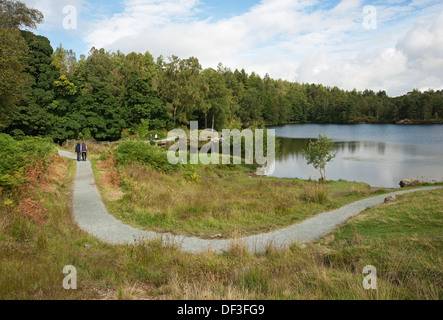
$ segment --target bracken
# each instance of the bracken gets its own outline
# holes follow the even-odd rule
[[[31,220],[36,223],[40,224],[44,224],[47,214],[47,209],[42,205],[41,201],[36,201],[33,196],[28,198],[20,202],[18,208],[20,213],[26,218]]]

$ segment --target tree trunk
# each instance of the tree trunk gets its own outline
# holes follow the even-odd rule
[[[212,130],[214,130],[215,115],[215,111],[213,108],[212,122]]]
[[[174,107],[173,118],[173,122],[175,126],[176,120],[176,115],[177,107],[178,106]]]

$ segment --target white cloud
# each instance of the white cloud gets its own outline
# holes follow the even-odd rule
[[[405,37],[398,42],[396,49],[402,52],[408,58],[408,69],[414,71],[414,77],[417,82],[417,86],[439,89],[443,89],[443,12],[441,12],[432,23],[426,23],[422,22],[417,24],[410,30],[406,33]]]
[[[136,37],[147,45],[152,38],[156,36],[154,33],[161,31],[168,31],[169,25],[174,24],[176,20],[180,20],[192,13],[192,9],[196,6],[198,0],[168,0],[164,1],[156,0],[150,0],[146,1],[138,0],[130,0],[125,2],[126,8],[123,13],[116,14],[111,18],[100,21],[94,26],[94,30],[85,38],[86,42],[92,46],[101,47],[105,47],[110,46],[117,41],[123,38],[132,38]],[[120,48],[124,50],[127,48]]]
[[[405,53],[411,61],[411,63],[419,63],[426,69],[443,68],[443,11],[431,25],[423,22],[416,25],[414,28],[407,32],[406,36],[399,42],[397,47]]]
[[[314,77],[311,82],[321,83],[332,86],[336,85],[341,88],[349,90],[357,89],[358,90],[371,89],[375,91],[384,90],[391,88],[391,93],[396,93],[392,88],[396,88],[396,90],[407,90],[399,79],[403,75],[407,72],[406,65],[406,57],[394,48],[387,48],[380,51],[370,52],[360,52],[349,57],[345,58],[340,57],[338,62],[330,65],[316,74],[312,73]],[[329,60],[323,57],[321,64]]]

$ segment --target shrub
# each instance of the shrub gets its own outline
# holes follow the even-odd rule
[[[178,164],[174,165],[170,164],[167,158],[167,151],[161,147],[156,146],[152,146],[142,142],[134,141],[126,141],[118,145],[116,149],[116,160],[118,164],[128,164],[131,162],[137,162],[155,170],[168,173],[176,171],[182,166]]]
[[[325,185],[320,183],[312,183],[314,184],[309,184],[303,188],[303,190],[300,196],[302,200],[315,203],[319,203],[322,204],[326,202],[328,198],[327,195],[327,189]]]
[[[195,172],[195,169],[191,166],[189,166],[187,170],[183,172],[183,175],[185,179],[186,180],[193,183],[201,183],[201,179],[199,175]]]

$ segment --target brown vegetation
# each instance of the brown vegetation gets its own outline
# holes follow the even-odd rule
[[[30,197],[23,200],[19,203],[18,208],[19,212],[26,218],[31,220],[36,223],[41,224],[43,224],[46,218],[47,213],[47,209],[41,204],[45,201],[44,200],[36,201],[34,197]]]

